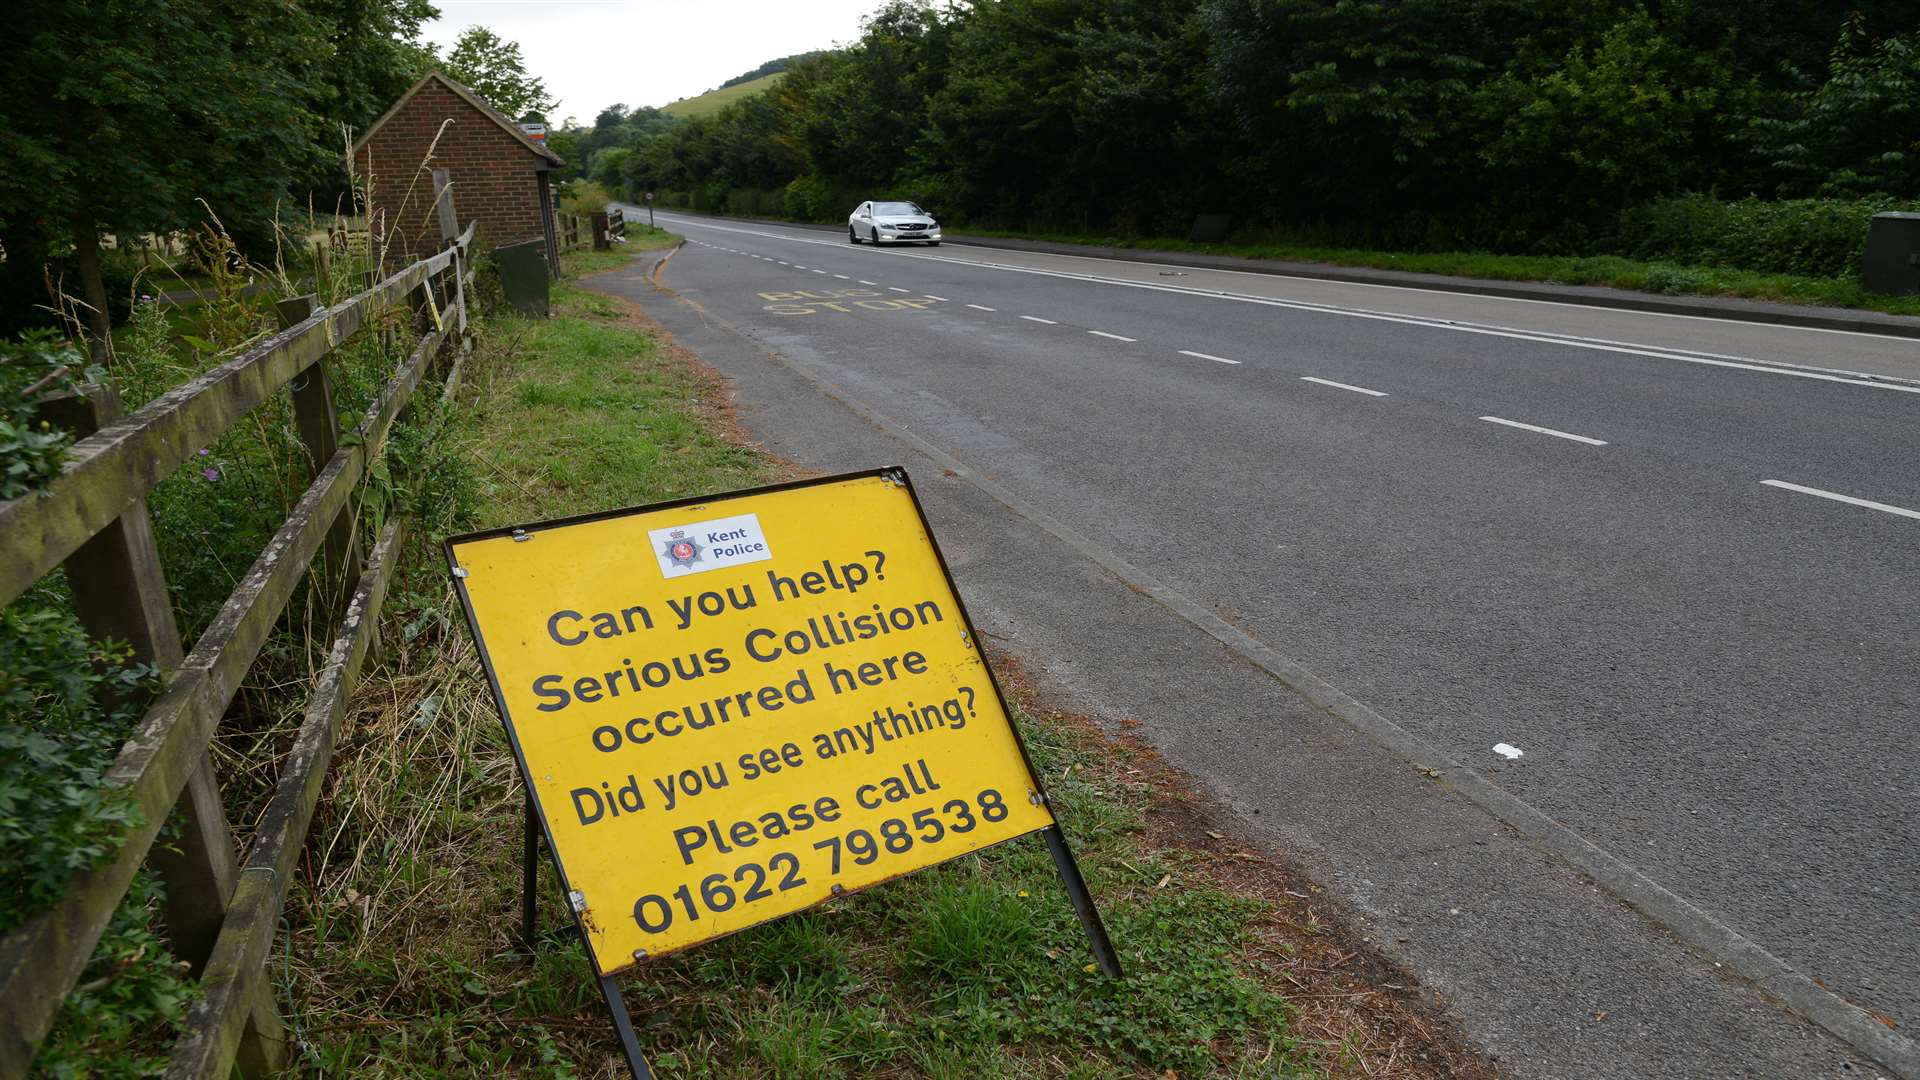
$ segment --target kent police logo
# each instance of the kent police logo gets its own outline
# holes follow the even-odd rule
[[[673,530],[661,554],[676,566],[689,567],[700,561],[703,550],[702,546],[686,537],[683,530]]]

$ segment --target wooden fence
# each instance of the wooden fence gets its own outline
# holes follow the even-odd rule
[[[560,248],[564,253],[583,249],[592,246],[594,238],[591,219],[584,215],[564,213],[560,215]]]
[[[346,700],[376,634],[377,618],[401,545],[404,523],[396,514],[365,553],[357,532],[359,484],[382,454],[389,430],[430,369],[445,365],[450,398],[467,348],[470,226],[442,249],[335,307],[312,311],[310,299],[280,304],[285,330],[125,416],[108,386],[70,405],[85,433],[61,473],[42,491],[0,504],[0,606],[11,602],[53,569],[64,564],[78,617],[94,637],[123,640],[167,675],[167,683],[113,763],[106,782],[130,795],[142,814],[109,863],[73,877],[60,901],[0,939],[0,1079],[22,1078],[143,860],[165,881],[169,945],[198,978],[201,997],[190,1009],[165,1075],[176,1080],[271,1074],[284,1064],[284,1038],[267,971],[281,910],[324,781]],[[313,469],[311,485],[189,653],[184,652],[153,536],[146,497],[158,484],[285,386]],[[243,679],[296,588],[310,572],[339,615],[331,650],[313,682],[304,717],[243,858],[237,860],[208,746]],[[346,439],[342,438],[330,388],[328,354],[385,312],[407,305],[425,334]],[[178,843],[154,844],[170,816],[181,825]]]

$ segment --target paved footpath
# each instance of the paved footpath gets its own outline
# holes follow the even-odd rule
[[[691,238],[648,283],[652,256],[595,284],[635,300],[733,380],[746,423],[776,452],[822,470],[904,463],[922,488],[962,589],[987,628],[1067,701],[1109,718],[1137,718],[1156,744],[1236,810],[1253,838],[1289,853],[1356,911],[1378,943],[1451,1004],[1474,1039],[1514,1077],[1920,1077],[1910,1029],[1920,1022],[1920,724],[1920,467],[1920,383],[1899,382],[1920,346],[1904,338],[959,246],[883,251],[811,230],[663,215],[660,223]]]

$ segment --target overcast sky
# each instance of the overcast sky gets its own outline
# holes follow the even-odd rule
[[[858,33],[860,18],[880,6],[883,0],[540,0],[435,0],[442,17],[426,27],[425,36],[446,50],[465,28],[479,23],[520,44],[530,73],[542,78],[560,105],[548,118],[557,123],[570,115],[588,125],[599,110],[613,103],[657,106],[702,93],[771,59],[851,41]]]

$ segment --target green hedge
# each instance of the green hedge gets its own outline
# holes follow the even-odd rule
[[[1852,200],[1826,199],[1764,200],[1752,197],[1730,202],[1696,195],[1665,199],[1628,209],[1620,215],[1619,252],[1634,258],[1782,273],[1848,278],[1857,276],[1871,218],[1878,212],[1920,209],[1919,203],[1882,196]]]

